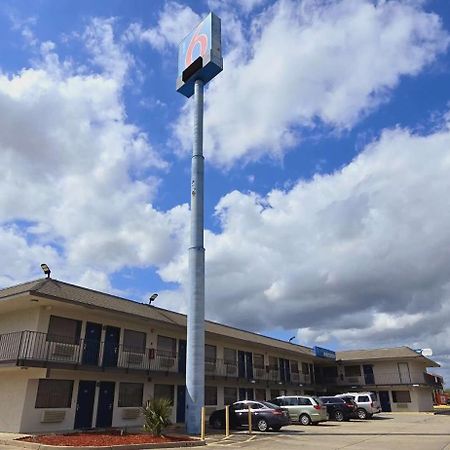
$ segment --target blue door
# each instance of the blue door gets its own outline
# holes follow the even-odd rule
[[[177,403],[176,422],[179,423],[184,423],[185,419],[186,397],[186,386],[182,385],[178,385],[177,388]]]
[[[245,362],[245,352],[241,351],[238,351],[238,374],[239,378],[244,378],[246,377]]]
[[[253,379],[253,361],[252,354],[251,352],[247,352],[245,353],[246,371],[247,371],[246,376],[247,374],[246,378],[249,380]]]
[[[85,338],[84,343],[82,363],[88,365],[98,365],[98,361],[99,355],[102,326],[101,324],[87,322],[86,327]]]
[[[99,428],[106,428],[111,427],[112,423],[113,411],[114,398],[115,384],[114,382],[101,382],[100,386],[98,402],[97,415],[96,426]]]
[[[120,328],[109,326],[106,327],[105,342],[103,362],[103,366],[108,367],[115,367],[117,366],[119,346],[120,336]]]
[[[391,406],[390,402],[389,393],[388,391],[379,391],[378,393],[380,401],[380,405],[383,412],[391,412]]]
[[[373,369],[373,366],[371,365],[363,365],[363,370],[365,382],[366,385],[371,385],[375,384]]]
[[[84,429],[91,428],[92,426],[93,411],[95,394],[96,382],[94,381],[89,381],[81,380],[79,384],[76,408],[76,412],[74,426],[75,429]]]
[[[181,340],[180,338],[178,348],[178,358],[179,356],[178,363],[178,372],[181,373],[185,374],[186,372],[186,347],[187,343],[186,340]]]

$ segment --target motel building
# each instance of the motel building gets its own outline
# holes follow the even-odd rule
[[[140,407],[151,397],[163,397],[173,400],[172,422],[184,422],[185,404],[186,316],[181,314],[49,278],[45,278],[0,290],[0,432],[52,432],[86,428],[129,427],[142,426]],[[442,379],[428,374],[426,368],[439,366],[436,362],[407,347],[388,349],[334,352],[294,344],[216,323],[207,320],[205,354],[205,401],[207,413],[241,399],[269,399],[279,395],[330,394],[352,391],[376,391],[384,411],[430,411],[433,405],[433,392],[442,388]]]

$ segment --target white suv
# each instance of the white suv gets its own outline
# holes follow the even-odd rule
[[[376,395],[375,393],[371,392],[347,392],[349,393],[339,394],[335,397],[352,396],[357,406],[356,414],[359,419],[366,419],[370,418],[375,414],[379,413],[382,411]]]

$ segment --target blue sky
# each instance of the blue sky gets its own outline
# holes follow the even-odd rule
[[[450,310],[450,240],[449,191],[450,7],[447,1],[324,1],[217,0],[188,2],[160,1],[4,1],[0,14],[0,151],[4,176],[0,183],[0,285],[5,286],[41,276],[39,264],[46,261],[57,278],[144,301],[153,292],[159,292],[159,306],[185,311],[186,297],[192,103],[175,91],[177,44],[211,9],[221,17],[224,69],[207,87],[205,94],[207,317],[286,339],[295,335],[299,343],[339,348],[405,345],[434,348],[436,359],[446,366],[450,363],[450,338],[446,318]]]

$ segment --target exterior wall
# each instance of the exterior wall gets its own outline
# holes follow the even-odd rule
[[[26,370],[22,370],[18,368],[5,368],[0,373],[0,431],[11,432],[19,432],[21,420],[24,408],[28,404],[26,400],[26,394],[28,379],[33,373],[37,375],[43,371],[30,369]]]
[[[30,301],[30,308],[6,312],[2,312],[0,315],[0,334],[5,334],[25,330],[31,330],[33,331],[37,329],[37,326],[40,308],[37,306],[32,306]]]

